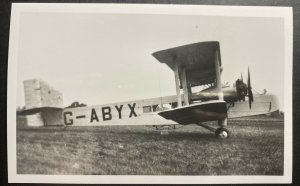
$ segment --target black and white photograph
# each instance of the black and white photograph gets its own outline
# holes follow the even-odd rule
[[[8,69],[8,116],[7,120],[8,136],[8,170],[9,182],[44,183],[227,183],[292,183],[292,42],[293,38],[292,9],[288,7],[171,5],[113,4],[99,4],[13,3],[11,16]]]

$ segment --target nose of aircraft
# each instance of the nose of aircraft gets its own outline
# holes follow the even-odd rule
[[[253,102],[254,100],[252,90],[250,76],[250,71],[248,67],[248,73],[247,84],[243,82],[243,79],[241,74],[241,79],[237,79],[236,82],[236,89],[238,97],[238,100],[242,100],[245,101],[245,97],[247,96],[249,97],[248,101],[249,99],[249,106],[251,110],[252,101]]]

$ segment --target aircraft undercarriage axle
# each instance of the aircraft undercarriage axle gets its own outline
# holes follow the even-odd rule
[[[198,123],[196,124],[212,132],[214,132],[217,137],[223,139],[229,138],[229,133],[228,129],[227,129],[223,126],[222,126],[218,128],[217,129],[209,126],[202,123]]]

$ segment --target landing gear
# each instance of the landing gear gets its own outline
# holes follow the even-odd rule
[[[222,127],[216,129],[212,127],[206,125],[202,123],[198,123],[196,124],[210,131],[215,133],[215,136],[219,138],[220,139],[225,139],[229,138],[229,134],[230,134],[228,129],[224,128],[224,126],[220,126]]]
[[[218,128],[215,130],[215,134],[218,138],[222,139],[226,139],[229,138],[229,131],[225,128],[227,125],[227,118],[226,118],[222,120],[219,120],[218,122],[218,126],[219,124],[220,128]]]
[[[229,138],[229,131],[225,128],[221,128],[223,127],[216,129],[215,133],[216,137],[220,138],[221,139],[225,139]]]

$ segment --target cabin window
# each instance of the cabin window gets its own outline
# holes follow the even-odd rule
[[[170,103],[166,103],[164,104],[163,105],[163,110],[168,110],[172,108],[172,107]]]
[[[154,112],[160,111],[160,109],[158,105],[159,104],[155,105],[152,105],[153,111]]]
[[[143,113],[147,113],[152,112],[151,106],[144,106],[143,109]]]
[[[172,102],[171,104],[172,108],[176,108],[177,106],[177,102]]]

